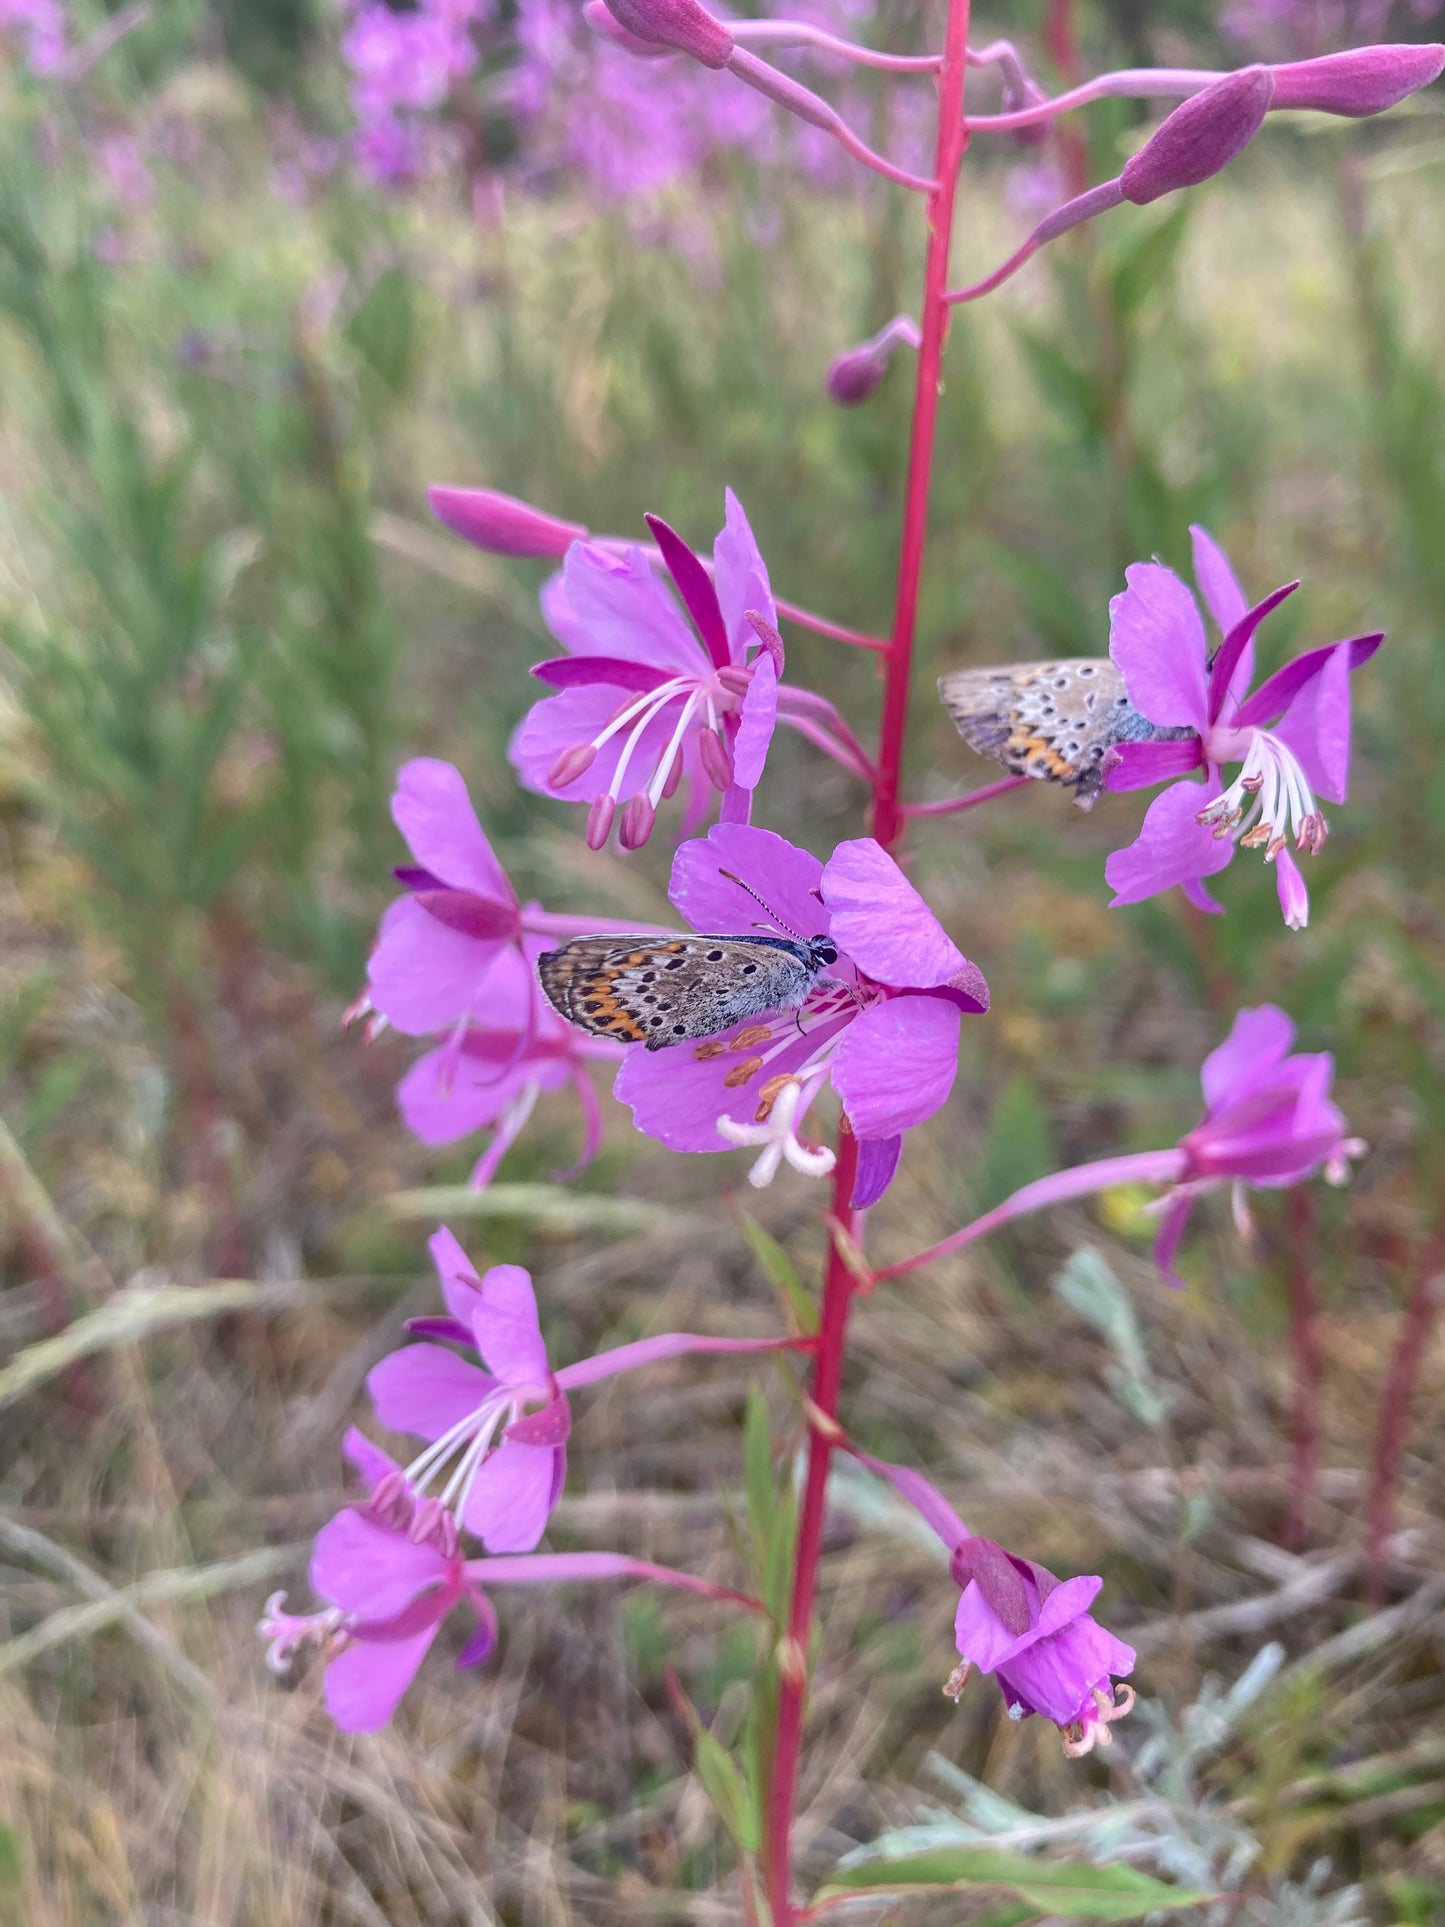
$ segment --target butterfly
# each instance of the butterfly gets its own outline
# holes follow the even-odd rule
[[[1103,789],[1105,752],[1120,743],[1181,737],[1189,731],[1155,727],[1130,703],[1121,672],[1106,658],[1027,663],[1002,668],[966,669],[942,677],[937,687],[961,735],[975,751],[1000,763],[1010,773],[1074,786],[1076,807],[1090,811]]]
[[[549,1001],[564,1019],[592,1033],[626,1043],[644,1043],[649,1052],[718,1035],[746,1018],[800,1007],[824,971],[838,961],[838,946],[829,937],[713,934],[674,936],[611,934],[579,937],[538,957],[538,978]]]

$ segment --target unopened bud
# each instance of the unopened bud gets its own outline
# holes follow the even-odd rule
[[[602,39],[638,57],[645,58],[670,58],[674,50],[653,40],[645,40],[630,32],[614,17],[604,0],[587,0],[581,11],[589,27]]]
[[[478,548],[497,554],[520,558],[561,558],[573,541],[586,539],[588,531],[580,525],[552,517],[511,496],[488,489],[468,489],[437,485],[427,490],[431,510],[444,525]]]
[[[1445,66],[1445,44],[1381,44],[1275,66],[1270,69],[1274,82],[1274,109],[1306,109],[1349,117],[1364,117],[1384,111],[1435,80]]]
[[[1006,80],[1001,101],[1001,111],[1011,114],[1042,105],[1050,98],[1040,86],[1021,71],[1015,85]],[[1031,124],[1010,129],[1008,137],[1015,146],[1025,149],[1035,149],[1045,144],[1050,136],[1050,128],[1046,119]]]
[[[1125,166],[1118,181],[1125,199],[1143,206],[1173,191],[1196,185],[1220,172],[1254,138],[1274,97],[1275,84],[1269,69],[1255,65],[1225,76],[1176,108]]]
[[[658,43],[685,53],[711,69],[724,68],[734,51],[734,38],[723,23],[708,12],[697,0],[607,0],[608,11],[627,32],[647,42]]]
[[[547,781],[550,788],[559,791],[574,782],[590,768],[596,756],[596,747],[590,743],[579,743],[571,746],[561,753],[548,773]]]
[[[856,406],[867,400],[877,389],[885,373],[894,348],[901,344],[917,349],[920,342],[919,331],[909,316],[899,315],[891,321],[871,339],[841,354],[831,364],[826,379],[827,392],[832,400],[842,406]]]
[[[586,825],[585,840],[589,849],[596,851],[604,847],[610,833],[616,809],[615,799],[607,792],[595,798],[589,810]]]
[[[625,850],[634,850],[640,848],[648,841],[655,823],[656,810],[645,794],[639,794],[630,799],[624,807],[619,832],[619,844]]]
[[[730,787],[734,779],[733,761],[727,749],[713,729],[699,730],[698,742],[700,756],[704,771],[717,790],[724,791]]]

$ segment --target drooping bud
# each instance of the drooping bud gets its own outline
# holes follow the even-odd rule
[[[720,792],[728,790],[734,779],[734,770],[731,756],[715,731],[710,729],[703,729],[698,732],[699,752],[704,771],[715,788]]]
[[[588,848],[594,851],[602,850],[609,836],[616,810],[616,800],[607,792],[595,798],[589,809],[586,825],[585,840]]]
[[[1271,67],[1275,90],[1272,106],[1277,109],[1307,109],[1349,117],[1365,117],[1387,110],[1436,79],[1445,67],[1445,44],[1379,44]]]
[[[1275,82],[1269,69],[1255,65],[1225,76],[1176,108],[1125,166],[1119,180],[1124,198],[1144,206],[1168,193],[1199,184],[1224,169],[1256,135],[1275,96]]]
[[[645,794],[637,794],[624,806],[618,840],[624,850],[634,850],[643,846],[650,837],[656,818],[655,808]]]
[[[570,746],[560,754],[549,771],[547,779],[548,786],[555,790],[562,790],[575,781],[591,767],[597,753],[594,743],[578,743]]]
[[[726,66],[734,50],[735,40],[724,24],[696,0],[607,0],[608,9],[624,30],[640,39],[683,52],[710,68],[720,69]]]
[[[1001,110],[1005,113],[1021,112],[1044,104],[1049,98],[1043,89],[1025,73],[1021,69],[1015,81],[1006,75],[1001,100]],[[1010,129],[1008,137],[1012,144],[1022,149],[1035,149],[1045,144],[1050,136],[1050,128],[1046,119],[1031,124]]]
[[[638,57],[647,58],[669,58],[674,50],[653,40],[645,40],[630,32],[615,18],[604,0],[587,0],[581,11],[589,27],[602,39]]]
[[[519,558],[561,558],[573,541],[586,539],[588,532],[583,526],[553,517],[509,495],[487,489],[469,489],[437,485],[428,490],[429,505],[439,521],[473,545],[492,553]]]
[[[830,366],[826,379],[827,392],[832,400],[842,406],[856,406],[867,400],[877,389],[886,371],[895,346],[902,345],[917,349],[921,339],[917,326],[907,315],[898,315],[875,336],[838,356]]]

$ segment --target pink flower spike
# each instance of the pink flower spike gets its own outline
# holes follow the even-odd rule
[[[658,43],[687,54],[708,68],[720,69],[727,65],[734,48],[733,37],[724,24],[700,5],[700,0],[605,0],[609,11],[627,33],[645,42]]]
[[[1176,190],[1198,185],[1226,167],[1256,135],[1274,96],[1275,83],[1268,69],[1255,65],[1224,77],[1176,108],[1125,166],[1119,179],[1125,199],[1142,206]]]
[[[524,559],[561,558],[572,542],[587,539],[587,530],[580,525],[555,518],[511,496],[489,489],[434,485],[428,489],[428,501],[436,518],[475,547],[504,556]]]
[[[1350,117],[1364,117],[1383,112],[1435,80],[1445,68],[1445,44],[1389,44],[1351,49],[1315,58],[1273,66],[1274,108],[1306,109]]]

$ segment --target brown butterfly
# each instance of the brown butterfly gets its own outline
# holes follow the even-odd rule
[[[1121,743],[1178,737],[1189,732],[1153,726],[1130,702],[1122,674],[1108,658],[1088,658],[956,671],[939,679],[939,693],[961,735],[973,750],[1000,763],[1009,773],[1074,786],[1076,807],[1090,811],[1103,789],[1103,763],[1107,750]]]

